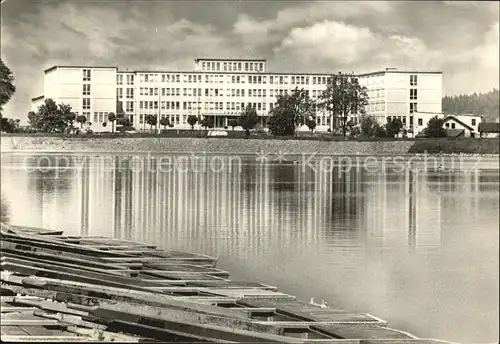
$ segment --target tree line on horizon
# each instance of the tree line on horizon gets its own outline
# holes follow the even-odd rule
[[[443,113],[454,115],[464,114],[468,113],[480,115],[484,117],[483,122],[495,122],[499,117],[500,108],[499,103],[500,94],[498,89],[493,89],[492,91],[485,93],[477,93],[448,96],[443,97],[442,102],[442,107]]]

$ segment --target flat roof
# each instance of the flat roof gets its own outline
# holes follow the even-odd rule
[[[150,74],[158,73],[181,74],[211,74],[216,75],[221,74],[225,75],[229,74],[238,75],[271,75],[284,76],[288,75],[295,76],[326,76],[337,75],[337,72],[327,72],[323,73],[311,72],[273,72],[267,71],[263,72],[229,71],[211,71],[189,70],[190,71],[181,70],[119,70],[118,67],[108,66],[100,66],[56,65],[45,70],[44,72],[46,73],[57,68],[84,68],[88,69],[105,68],[109,68],[116,69],[118,73],[152,73]],[[385,70],[368,73],[356,74],[352,76],[359,77],[388,73],[417,74],[442,74],[442,71],[412,71],[390,70]],[[231,61],[236,61],[233,59],[220,59],[218,60]],[[252,60],[255,61],[266,61],[264,60]],[[252,61],[251,59],[246,61]]]
[[[118,67],[108,66],[91,66],[73,65],[55,65],[43,71],[46,73],[55,69],[60,68],[82,68],[86,69],[99,68],[107,68],[118,69]]]
[[[265,62],[268,60],[261,58],[197,58],[196,57],[195,62],[206,60],[215,61],[250,61]]]
[[[443,74],[443,72],[441,71],[425,71],[409,70],[405,71],[401,70],[395,70],[389,69],[387,70],[383,70],[372,72],[357,74],[357,76],[367,76],[381,74],[389,73],[410,74]]]
[[[249,74],[254,75],[300,75],[323,76],[328,76],[336,73],[300,73],[278,72],[243,72],[245,71],[240,72],[232,71],[233,72],[223,71],[198,71],[200,70],[183,71],[175,70],[177,71],[159,70],[137,70],[133,72],[129,71],[122,71],[118,70],[118,73],[152,73],[150,74],[158,73],[181,74],[212,74],[216,75],[221,74],[232,74],[245,75]]]

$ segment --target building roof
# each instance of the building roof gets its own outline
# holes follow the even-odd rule
[[[87,69],[104,68],[109,68],[118,69],[118,67],[110,66],[96,66],[70,65],[55,65],[51,67],[44,70],[44,73],[47,73],[58,68],[83,68]]]
[[[178,70],[143,70],[127,71],[117,70],[118,73],[158,73],[181,74],[212,74],[216,75],[225,74],[243,75],[274,76],[278,75],[279,76],[321,76],[326,77],[330,76],[336,73],[310,73],[288,72],[271,72],[267,71],[263,72],[247,72],[243,71],[239,72],[235,71],[208,71],[192,70],[188,71]]]
[[[479,132],[490,133],[500,133],[500,123],[496,122],[483,122],[479,124]]]
[[[458,123],[464,127],[471,131],[474,131],[474,128],[466,124],[455,117],[453,116],[449,116],[445,118],[443,123],[445,123],[449,121],[454,121]]]
[[[44,95],[42,95],[31,99],[32,101],[41,100],[39,99],[44,99]]]
[[[416,114],[431,114],[435,115],[452,116],[459,116],[476,117],[480,118],[484,117],[482,115],[472,114],[449,114],[441,112],[431,112],[421,111],[417,111],[413,113]]]
[[[366,76],[382,74],[389,73],[410,74],[443,74],[443,72],[441,71],[428,71],[408,70],[387,69],[383,70],[365,73],[359,74],[356,75],[359,76]]]
[[[446,137],[455,137],[464,136],[465,132],[464,129],[447,129],[445,130],[446,134]]]
[[[243,61],[262,62],[266,62],[266,59],[258,58],[197,58],[196,57],[195,62],[202,61]]]

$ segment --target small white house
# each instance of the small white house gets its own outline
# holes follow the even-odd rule
[[[479,136],[479,125],[482,120],[482,116],[478,115],[470,114],[453,115],[453,116],[441,113],[425,112],[414,112],[413,115],[413,133],[415,136],[422,132],[426,128],[428,123],[430,119],[436,116],[445,120],[444,127],[446,129],[464,129],[464,136]]]
[[[477,131],[472,127],[460,120],[454,116],[449,116],[444,119],[443,127],[449,132],[450,136],[455,136],[474,137],[478,135],[478,131]]]

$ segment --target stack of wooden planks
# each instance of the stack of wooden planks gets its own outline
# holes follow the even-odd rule
[[[436,343],[440,341],[419,339],[410,334],[387,327],[384,321],[371,315],[332,308],[321,308],[297,300],[294,296],[279,292],[276,287],[259,283],[229,280],[229,272],[217,268],[215,258],[200,254],[160,250],[155,245],[98,237],[64,236],[62,231],[51,231],[1,224],[1,264],[2,340],[29,340],[151,342],[249,342],[303,343],[318,342],[366,343]]]

